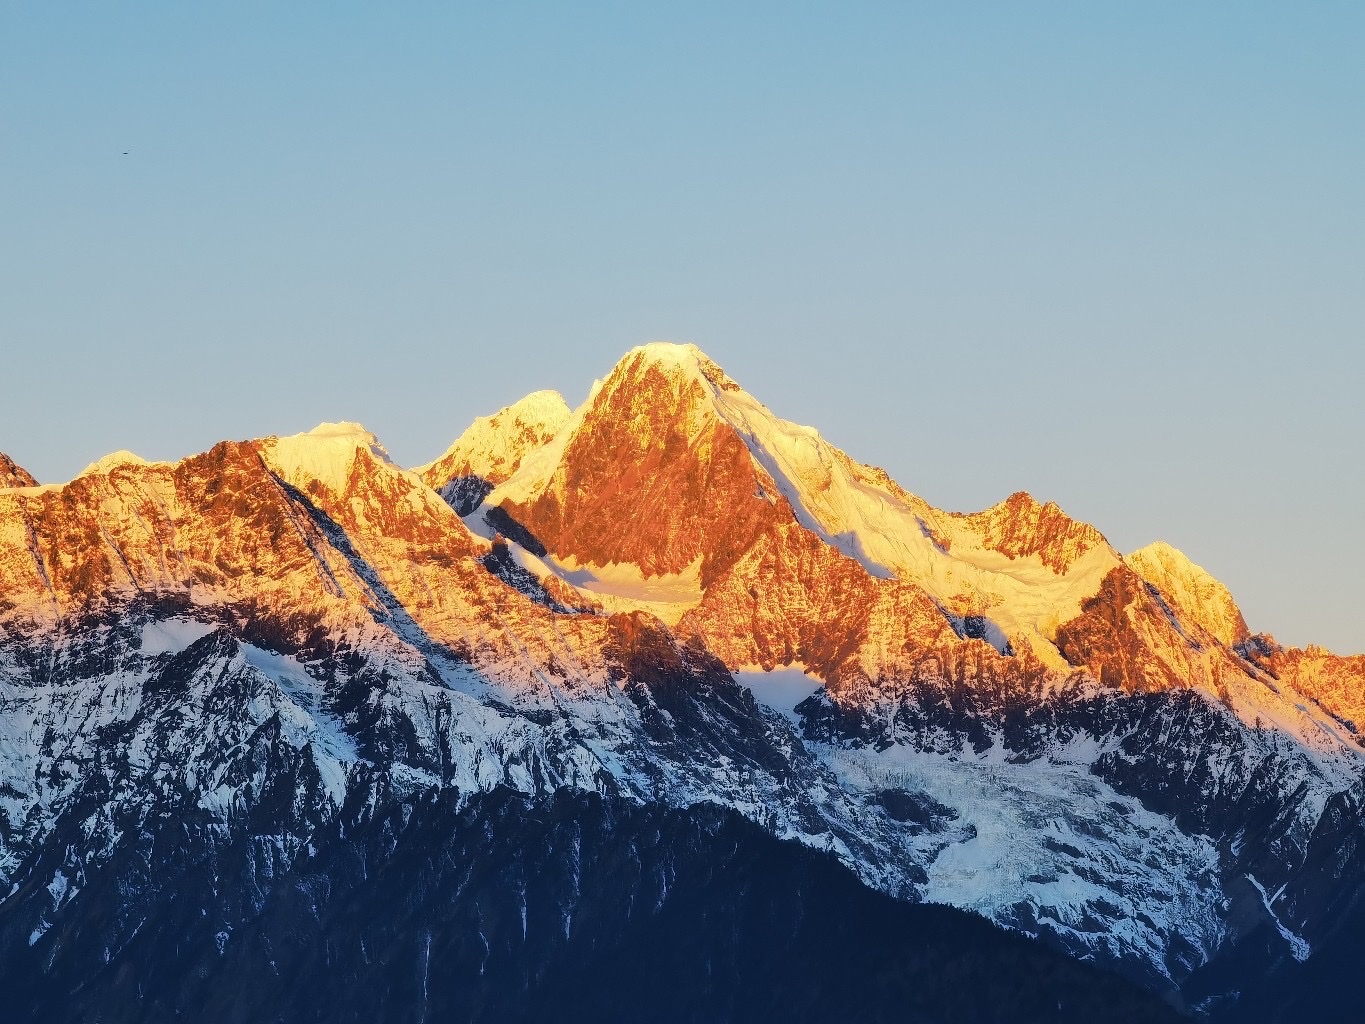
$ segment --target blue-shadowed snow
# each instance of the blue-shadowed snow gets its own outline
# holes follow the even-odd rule
[[[1138,800],[1119,793],[1088,772],[1088,766],[1041,759],[1024,764],[1010,763],[998,749],[980,757],[926,753],[895,745],[885,751],[811,745],[851,792],[874,794],[894,790],[926,796],[952,813],[951,830],[925,830],[917,844],[929,879],[920,892],[924,900],[970,910],[1033,935],[1049,933],[1074,952],[1107,958],[1122,948],[1146,957],[1155,969],[1165,974],[1164,954],[1176,936],[1209,954],[1223,938],[1217,847],[1206,838],[1183,834],[1170,819],[1146,810]]]
[[[182,651],[214,629],[214,624],[179,618],[151,621],[142,626],[141,643],[141,650],[144,655],[173,654]]]
[[[751,691],[759,702],[783,715],[795,724],[799,724],[799,717],[794,710],[797,704],[823,689],[823,684],[819,679],[809,675],[800,666],[769,671],[739,671],[734,673],[734,678]]]

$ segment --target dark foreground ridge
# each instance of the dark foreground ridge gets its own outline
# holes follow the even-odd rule
[[[291,868],[275,865],[267,838],[245,833],[227,845],[199,840],[178,822],[161,834],[132,834],[32,946],[18,933],[24,900],[6,901],[0,921],[0,976],[12,1021],[98,1024],[191,1020],[199,1024],[418,1021],[673,1021],[1152,1022],[1180,1019],[1157,996],[956,909],[905,903],[868,889],[829,856],[771,836],[730,812],[703,805],[682,812],[566,792],[541,803],[502,789],[463,804],[447,794],[350,813],[318,835],[312,855]]]

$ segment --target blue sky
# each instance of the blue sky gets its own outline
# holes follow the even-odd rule
[[[362,420],[408,465],[433,458],[470,420],[539,387],[556,387],[575,403],[629,346],[653,339],[693,340],[780,415],[816,425],[836,443],[942,507],[971,510],[1023,487],[1096,524],[1124,551],[1161,537],[1230,584],[1254,628],[1348,652],[1365,652],[1365,471],[1365,6],[1357,4],[779,4],[97,5],[0,6],[0,446],[44,480],[62,480],[113,448],[173,459],[227,438],[294,432],[328,419]]]

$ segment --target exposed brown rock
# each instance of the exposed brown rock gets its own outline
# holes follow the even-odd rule
[[[1188,648],[1190,642],[1140,577],[1123,565],[1109,572],[1097,594],[1083,602],[1081,614],[1058,628],[1055,644],[1071,664],[1088,668],[1105,685],[1133,692],[1159,690],[1192,684],[1190,675],[1171,663],[1170,652]]]
[[[1070,518],[1053,501],[1042,505],[1026,492],[1018,491],[1001,503],[980,512],[957,516],[981,535],[983,546],[1012,558],[1034,555],[1056,572],[1063,573],[1090,549],[1106,544],[1105,538],[1093,526]]]
[[[843,555],[793,522],[772,527],[732,566],[708,587],[700,605],[679,622],[679,632],[696,634],[729,665],[770,668],[798,663],[830,682],[849,672],[878,673],[911,653],[957,638],[939,607],[920,588],[899,581],[874,579],[854,560]]]
[[[37,485],[36,479],[4,453],[0,451],[0,489],[16,487],[28,487]]]
[[[1365,730],[1365,655],[1339,656],[1321,647],[1293,648],[1280,647],[1269,635],[1259,634],[1238,645],[1238,650],[1252,663],[1279,681],[1310,697],[1336,718],[1349,723],[1358,730]]]
[[[107,473],[80,477],[61,488],[34,494],[11,493],[0,497],[0,517],[8,543],[0,567],[0,578],[10,599],[27,593],[64,611],[104,601],[117,589],[142,592],[201,587],[219,588],[243,596],[271,591],[272,585],[290,579],[289,591],[302,597],[309,577],[318,585],[317,563],[327,541],[290,501],[250,444],[227,442],[175,466],[120,466]],[[22,547],[12,542],[21,533]]]
[[[701,557],[704,587],[744,552],[767,527],[790,516],[790,509],[774,504],[772,481],[764,488],[746,446],[733,430],[710,415],[703,384],[694,377],[672,374],[642,354],[618,364],[568,445],[552,485],[527,504],[508,503],[504,508],[556,556],[571,556],[583,564],[635,563],[646,576],[681,573]]]
[[[226,442],[175,465],[125,465],[38,493],[0,492],[0,628],[21,633],[136,601],[166,602],[270,636],[277,650],[325,637],[329,643],[371,629],[376,618],[406,622],[452,654],[519,678],[543,677],[567,657],[587,675],[564,685],[582,685],[601,670],[602,621],[594,616],[555,616],[487,571],[478,560],[484,550],[447,506],[420,482],[360,450],[341,494],[321,485],[306,493],[275,477],[261,458],[262,442]]]
[[[0,615],[61,616],[141,596],[173,593],[208,607],[267,617],[273,607],[294,635],[323,621],[358,630],[374,618],[398,618],[446,649],[484,665],[524,664],[556,678],[596,678],[609,628],[600,604],[552,575],[537,582],[549,599],[536,602],[485,567],[489,550],[425,484],[388,463],[382,450],[359,433],[353,456],[332,460],[326,481],[271,463],[272,442],[227,442],[174,466],[120,463],[56,489],[0,491]],[[548,483],[526,502],[501,508],[556,556],[593,566],[631,562],[647,577],[682,572],[701,559],[701,596],[675,628],[733,667],[803,665],[838,694],[939,683],[950,688],[1034,688],[1067,676],[1065,665],[1050,672],[1029,652],[1000,654],[910,579],[882,579],[798,522],[791,507],[734,429],[716,415],[710,389],[736,386],[703,356],[689,369],[639,354],[622,361],[596,394]],[[1365,721],[1365,659],[1338,659],[1326,652],[1247,649],[1241,614],[1200,577],[1162,564],[1164,575],[1120,565],[1054,637],[1069,664],[1127,692],[1199,686],[1226,698],[1231,677],[1255,684],[1278,675],[1345,721]],[[1035,555],[1059,573],[1105,541],[1098,531],[1021,492],[989,510],[956,518],[937,511],[876,470],[835,454],[858,482],[880,489],[919,516],[925,533],[946,549],[948,533],[1015,558]],[[531,451],[548,440],[534,430],[498,451]],[[952,610],[991,611],[982,595],[964,592]],[[335,447],[338,433],[319,435]]]

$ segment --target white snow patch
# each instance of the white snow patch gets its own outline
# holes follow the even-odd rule
[[[851,790],[872,794],[891,789],[926,795],[951,810],[956,839],[934,830],[917,837],[929,880],[922,890],[923,900],[969,909],[1008,926],[1016,922],[1020,907],[1030,906],[1039,926],[1057,930],[1078,948],[1117,941],[1164,973],[1164,955],[1172,936],[1179,935],[1209,954],[1221,939],[1217,850],[1209,839],[1184,835],[1170,820],[1144,809],[1138,800],[1121,795],[1077,765],[1042,759],[1025,764],[1009,763],[1000,748],[981,757],[932,754],[896,745],[884,751],[811,745]],[[1096,918],[1105,921],[1103,933],[1093,930]]]
[[[55,871],[52,879],[46,887],[53,901],[54,907],[60,907],[69,887],[69,881],[60,869]]]
[[[1273,901],[1259,881],[1252,876],[1248,874],[1244,876],[1257,891],[1267,912],[1279,933],[1289,946],[1292,955],[1299,962],[1305,961],[1311,953],[1311,947],[1308,942],[1285,926],[1274,912],[1272,905]]]
[[[514,541],[504,537],[513,559],[537,579],[553,576],[582,594],[587,601],[599,604],[609,613],[636,611],[647,611],[673,627],[688,612],[699,604],[703,596],[700,580],[702,561],[701,555],[680,573],[646,576],[633,563],[614,563],[603,566],[582,565],[572,556],[560,559],[550,554],[536,556]],[[464,520],[471,533],[490,541],[497,531],[486,522],[482,506]]]

